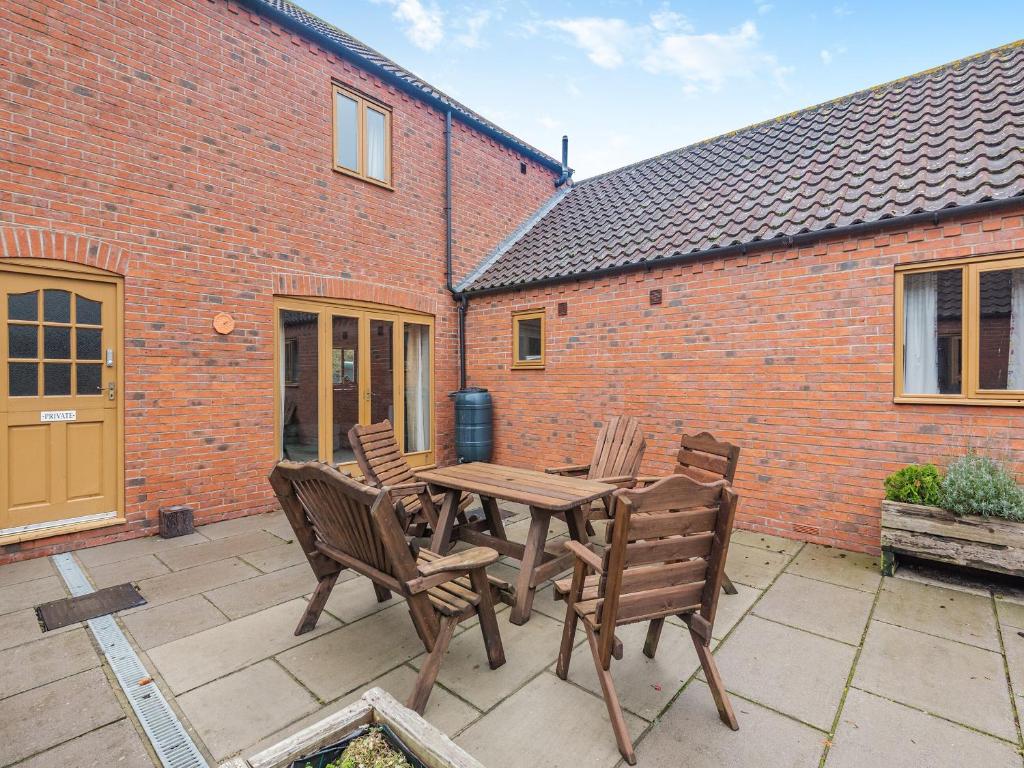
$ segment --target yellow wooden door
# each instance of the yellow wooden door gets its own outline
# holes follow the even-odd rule
[[[118,330],[117,284],[96,280],[57,277],[43,273],[0,271],[0,456],[0,538],[119,517],[118,503],[119,453]]]

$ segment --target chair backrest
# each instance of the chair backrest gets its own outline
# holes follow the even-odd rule
[[[725,480],[703,484],[686,475],[671,475],[641,490],[621,489],[614,494],[614,519],[609,544],[604,553],[604,572],[599,582],[597,620],[600,624],[602,662],[607,664],[612,648],[615,625],[693,612],[698,612],[709,625],[713,625],[736,508],[737,496]]]
[[[645,439],[638,420],[632,416],[620,416],[611,417],[599,432],[588,477],[593,479],[626,476],[634,476],[638,474],[646,444]]]
[[[681,446],[677,455],[676,473],[688,475],[701,482],[710,482],[722,478],[733,484],[740,452],[739,446],[716,440],[713,435],[706,431],[695,435],[682,435]]]
[[[367,482],[375,486],[396,485],[404,483],[415,482],[415,477],[395,438],[394,427],[388,420],[368,425],[354,425],[347,434],[357,462]]]
[[[270,481],[304,551],[316,570],[316,559],[320,555],[333,559],[376,581],[382,573],[402,582],[417,576],[415,560],[405,538],[389,494],[346,477],[327,464],[319,462],[296,462],[280,461],[271,473]]]

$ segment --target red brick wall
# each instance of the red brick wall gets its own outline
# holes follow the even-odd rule
[[[452,301],[444,289],[444,116],[322,50],[225,0],[126,0],[114,4],[59,0],[0,3],[0,226],[4,256],[64,257],[64,236],[79,236],[72,260],[98,262],[88,245],[102,246],[103,254],[120,252],[117,270],[125,274],[126,480],[128,526],[7,548],[0,560],[149,532],[159,505],[178,502],[193,504],[202,522],[268,508],[271,500],[265,477],[275,457],[273,438],[272,294],[319,294],[399,305],[435,313],[439,460],[451,457],[452,426],[447,392],[457,387],[456,324]],[[457,270],[461,276],[553,192],[553,174],[528,160],[528,174],[520,174],[521,157],[455,121],[454,210]],[[331,77],[388,103],[394,109],[394,192],[331,171]],[[233,314],[238,326],[229,337],[214,334],[210,320],[220,310]]]
[[[736,485],[741,495],[740,526],[870,552],[878,550],[883,477],[905,463],[931,461],[944,464],[970,447],[1013,461],[1016,471],[1024,471],[1024,410],[1006,407],[893,404],[893,266],[898,263],[957,257],[1024,248],[1024,220],[1016,213],[830,242],[798,250],[767,252],[475,299],[469,313],[469,382],[492,389],[495,399],[496,461],[537,467],[589,458],[600,422],[609,414],[626,413],[640,417],[649,439],[643,469],[654,472],[670,470],[680,433],[708,430],[743,447]],[[546,307],[547,364],[544,370],[511,370],[510,310]],[[649,290],[662,289],[663,305],[650,307]],[[568,316],[557,317],[557,302],[568,302]]]

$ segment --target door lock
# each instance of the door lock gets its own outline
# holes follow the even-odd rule
[[[115,397],[115,382],[110,382],[107,386],[107,394],[108,400],[114,401]]]

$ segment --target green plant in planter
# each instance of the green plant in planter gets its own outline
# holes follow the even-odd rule
[[[911,464],[888,476],[884,483],[887,500],[913,504],[936,506],[941,505],[941,497],[940,486],[942,478],[936,466],[932,464]]]
[[[940,505],[958,515],[977,515],[997,517],[1024,522],[1024,490],[1019,487],[1011,473],[998,462],[971,452],[951,463],[941,483],[941,496]]]

